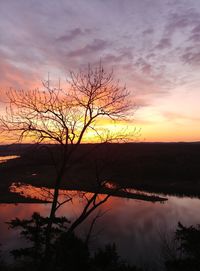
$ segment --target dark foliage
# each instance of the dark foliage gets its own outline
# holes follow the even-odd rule
[[[121,260],[117,252],[115,244],[109,245],[111,244],[107,244],[102,250],[102,248],[97,251],[94,256],[92,260],[92,270],[96,270],[113,271],[140,271],[142,270],[134,266],[129,266],[128,264]]]
[[[51,271],[66,271],[64,270],[73,271],[77,270],[86,271],[140,271],[142,270],[134,266],[130,266],[125,262],[121,260],[117,252],[115,245],[107,245],[103,248],[99,249],[92,257],[87,245],[87,244],[73,233],[67,233],[66,231],[69,221],[63,217],[54,219],[53,236],[51,247],[51,256],[48,260],[48,263],[45,262],[44,247],[47,222],[48,218],[40,216],[41,215],[34,212],[30,220],[21,220],[17,218],[9,222],[7,222],[12,229],[20,228],[20,235],[25,238],[30,245],[28,247],[12,250],[11,252],[16,262],[11,266],[0,265],[0,270],[5,271],[23,271],[27,270],[32,271],[42,271],[46,270]]]
[[[200,225],[187,227],[183,226],[179,221],[177,229],[175,233],[175,240],[176,240],[178,244],[176,250],[176,254],[174,258],[172,259],[168,259],[165,264],[168,271],[177,271],[181,270],[188,271],[196,271],[200,270]]]
[[[48,222],[49,218],[47,217],[43,217],[38,213],[34,212],[30,220],[21,220],[18,218],[16,218],[7,223],[11,229],[14,229],[18,228],[22,229],[20,233],[20,235],[24,237],[30,244],[31,246],[25,248],[15,249],[11,251],[11,253],[17,260],[17,258],[28,257],[32,259],[36,262],[40,262],[41,258],[43,257],[45,241],[46,229]],[[56,217],[53,222],[54,226],[52,230],[52,239],[55,241],[60,235],[62,233],[67,229],[67,224],[70,222],[64,217]]]
[[[99,249],[98,252],[95,253],[93,261],[96,266],[105,270],[108,267],[113,267],[117,265],[119,260],[119,257],[117,253],[115,244],[111,245],[106,245],[104,249]]]
[[[68,234],[64,233],[65,234],[61,234],[60,238],[56,241],[55,246],[55,251],[52,256],[52,259],[51,270],[67,270],[71,271],[76,270],[89,270],[90,264],[90,256],[88,248],[86,244],[79,238],[72,233]]]

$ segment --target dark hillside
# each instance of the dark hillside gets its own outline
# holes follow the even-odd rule
[[[152,191],[176,194],[200,195],[200,143],[128,143],[124,144],[106,144],[102,145],[88,144],[84,144],[79,147],[79,150],[69,163],[71,169],[66,171],[63,181],[63,187],[68,187],[84,189],[84,187],[94,187],[96,184],[96,173],[103,180],[108,180],[119,183],[121,186],[130,187]],[[0,165],[1,187],[6,187],[14,181],[21,181],[40,186],[44,185],[52,187],[55,175],[55,171],[51,157],[48,148],[50,149],[55,158],[59,160],[59,147],[54,145],[48,146],[18,145],[11,146],[0,146],[0,156],[13,154],[22,156],[20,159],[12,160]]]

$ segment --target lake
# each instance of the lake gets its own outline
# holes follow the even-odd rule
[[[20,156],[14,155],[11,155],[7,156],[0,156],[0,163],[5,163],[9,160],[16,159],[16,158],[20,158]]]
[[[163,236],[167,235],[171,236],[175,229],[179,221],[185,225],[197,224],[200,223],[200,200],[196,198],[167,196],[168,201],[161,203],[154,203],[115,197],[111,197],[101,208],[103,215],[98,219],[93,232],[90,245],[92,250],[107,243],[111,243],[115,242],[120,256],[129,262],[144,266],[152,265],[157,266],[159,271],[162,261],[162,250]],[[24,242],[19,236],[19,232],[13,230],[9,230],[6,222],[16,217],[23,218],[29,218],[33,212],[38,212],[42,215],[46,216],[49,214],[50,204],[0,204],[0,233],[1,231],[0,242],[6,254],[11,249],[16,247]],[[70,219],[77,216],[84,204],[83,199],[75,198],[72,203],[68,203],[59,209],[58,214],[65,216]],[[84,237],[87,233],[91,220],[89,218],[79,229],[79,234]],[[29,186],[29,192],[36,188]],[[39,189],[36,193],[40,193]]]

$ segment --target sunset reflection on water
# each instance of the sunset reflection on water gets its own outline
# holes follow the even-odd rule
[[[123,258],[133,263],[151,263],[153,258],[160,261],[160,254],[161,236],[167,233],[174,231],[179,220],[185,225],[188,225],[200,223],[200,219],[197,215],[200,208],[200,199],[186,197],[180,198],[174,196],[170,196],[165,204],[145,202],[143,201],[112,197],[101,207],[101,211],[106,213],[97,221],[91,241],[91,247],[93,248],[101,246],[107,243],[116,243],[119,253]],[[17,232],[12,230],[8,230],[8,226],[5,222],[17,217],[22,218],[29,218],[33,212],[38,212],[44,216],[49,216],[50,204],[0,204],[0,226],[1,238],[0,242],[5,250],[11,249],[21,242]],[[66,204],[59,209],[57,215],[65,216],[71,220],[79,214],[82,209],[85,201],[78,196],[73,198],[73,201]],[[78,230],[79,234],[82,236],[86,235],[92,218],[89,218]],[[71,192],[77,193],[75,190]]]
[[[4,163],[8,161],[9,160],[15,159],[20,157],[21,156],[14,155],[11,155],[7,156],[0,156],[0,163]]]

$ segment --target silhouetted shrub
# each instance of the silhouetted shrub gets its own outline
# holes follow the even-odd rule
[[[12,250],[11,253],[14,256],[15,262],[12,266],[7,267],[4,265],[0,270],[7,271],[23,271],[27,270],[32,271],[42,271],[46,270],[51,271],[73,271],[78,270],[85,271],[138,271],[142,270],[134,266],[130,266],[119,258],[115,244],[109,244],[102,248],[97,250],[93,257],[84,241],[73,233],[67,233],[66,231],[69,221],[64,217],[58,217],[54,219],[54,226],[52,232],[52,238],[50,256],[51,256],[46,263],[44,252],[46,229],[48,221],[48,218],[40,216],[38,213],[33,213],[31,219],[21,220],[17,218],[7,222],[12,230],[18,228],[21,230],[19,234],[26,239],[29,245],[28,247],[20,248]]]
[[[196,271],[200,270],[200,225],[187,227],[183,226],[179,221],[177,229],[175,233],[175,240],[177,241],[176,254],[173,258],[170,259],[170,258],[166,260],[165,265],[167,270],[170,271],[177,271],[181,270],[188,271]]]
[[[54,255],[52,255],[53,262],[52,265],[53,266],[52,270],[70,270],[68,271],[77,270],[89,270],[90,260],[90,256],[88,248],[86,244],[79,238],[72,233],[70,234],[65,234],[65,233],[60,235],[59,239],[56,241],[55,246],[55,250]]]

